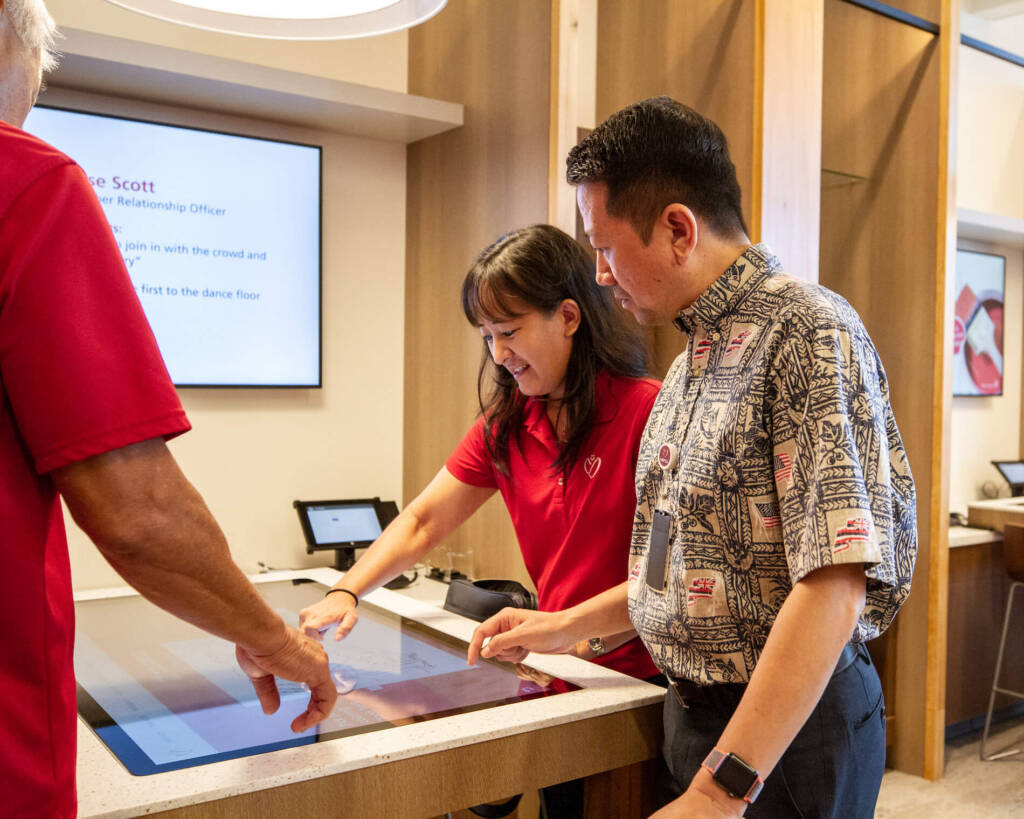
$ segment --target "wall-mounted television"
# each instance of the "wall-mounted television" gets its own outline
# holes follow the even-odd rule
[[[23,127],[70,156],[85,170],[113,229],[132,280],[175,385],[181,386],[272,387],[320,387],[321,380],[321,148],[314,146],[37,105]]]

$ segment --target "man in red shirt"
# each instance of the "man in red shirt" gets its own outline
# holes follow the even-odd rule
[[[59,496],[63,496],[72,515],[122,577],[155,604],[235,644],[239,663],[251,679],[266,713],[280,704],[274,674],[310,686],[310,707],[291,724],[294,731],[304,731],[330,714],[337,696],[322,647],[280,620],[232,561],[223,535],[201,498],[179,469],[164,441],[190,429],[126,271],[111,230],[81,168],[58,151],[20,130],[38,92],[55,25],[40,0],[0,0],[0,555],[4,567],[0,581],[0,797],[3,815],[69,817],[76,814],[75,781],[76,704],[72,660],[74,618],[68,553]]]

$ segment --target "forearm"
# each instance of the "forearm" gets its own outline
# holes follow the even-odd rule
[[[233,561],[223,534],[200,496],[183,475],[162,442],[145,442],[63,469],[53,475],[75,520],[120,575],[144,596],[162,608],[210,632],[259,653],[273,652],[286,641],[285,625],[260,596]]]
[[[722,751],[736,753],[766,778],[816,706],[834,670],[843,647],[851,637],[864,602],[865,585],[863,570],[859,564],[821,569],[796,585],[781,608],[742,700],[716,744]],[[693,784],[710,793],[724,793],[711,781],[709,773],[702,769]]]
[[[561,612],[563,634],[574,642],[600,637],[604,638],[611,649],[626,642],[635,635],[628,611],[628,582],[624,582]],[[615,646],[610,644],[616,640]]]

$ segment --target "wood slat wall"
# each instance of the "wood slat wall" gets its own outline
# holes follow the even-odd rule
[[[688,0],[684,4],[673,0],[634,0],[626,4],[617,0],[600,0],[598,9],[596,115],[597,123],[630,103],[664,93],[713,119],[725,131],[743,194],[743,217],[751,223],[754,161],[754,131],[756,3],[752,0]],[[653,356],[653,374],[662,378],[673,360],[684,349],[686,338],[670,326],[648,330]]]
[[[452,0],[440,14],[409,32],[409,93],[460,102],[466,107],[464,127],[414,144],[408,149],[404,463],[403,489],[406,503],[431,480],[473,421],[477,411],[476,375],[483,348],[478,332],[467,324],[458,302],[462,279],[477,254],[505,231],[546,220],[548,205],[549,95],[551,0],[517,0],[513,3],[478,0]],[[453,558],[454,566],[477,576],[514,578],[529,583],[505,507],[496,495],[442,547],[452,553],[472,553],[472,558]],[[445,556],[434,553],[432,563],[445,566]]]
[[[941,348],[945,331],[945,230],[950,206],[945,164],[948,160],[948,107],[944,96],[942,39],[837,0],[826,0],[822,166],[862,180],[822,188],[820,282],[846,297],[860,314],[881,355],[889,377],[892,402],[915,477],[918,496],[919,554],[911,596],[888,639],[887,697],[897,730],[890,765],[933,778],[941,775],[945,655],[946,555],[942,484],[943,397],[947,383]]]

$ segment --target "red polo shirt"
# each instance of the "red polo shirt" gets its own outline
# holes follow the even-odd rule
[[[3,638],[0,665],[0,816],[72,818],[76,812],[75,784],[76,702],[72,662],[74,616],[69,560],[62,513],[55,485],[47,473],[59,467],[149,438],[175,435],[190,428],[126,270],[114,236],[85,173],[66,156],[24,132],[0,123],[0,561],[0,634]]]
[[[596,383],[596,420],[578,459],[565,480],[551,466],[558,454],[558,443],[541,400],[529,400],[518,445],[510,448],[507,476],[498,471],[486,451],[482,418],[476,421],[445,465],[454,478],[473,486],[497,488],[501,492],[512,520],[528,572],[537,588],[540,611],[559,611],[577,604],[626,580],[636,500],[634,474],[641,435],[660,386],[656,380],[613,376],[601,372]],[[643,645],[637,638],[599,658],[595,662],[636,677],[645,679],[658,673]]]

